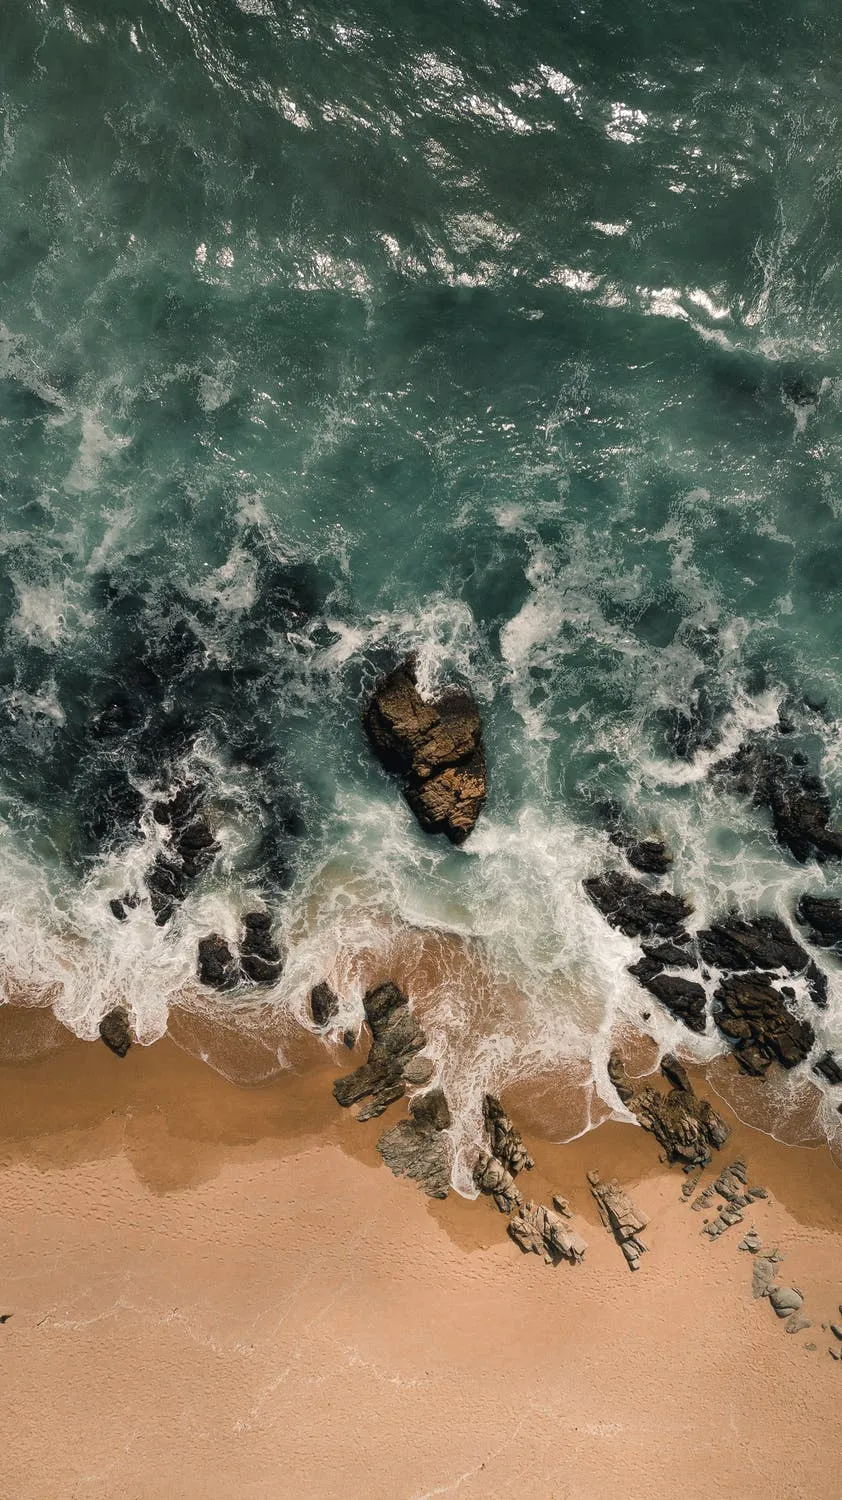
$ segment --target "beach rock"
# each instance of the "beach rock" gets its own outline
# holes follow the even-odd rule
[[[688,934],[680,934],[677,941],[654,944],[644,942],[641,944],[644,957],[652,963],[656,963],[659,969],[666,967],[689,968],[698,968],[698,959],[694,950],[690,947],[680,946],[680,942],[689,942]]]
[[[842,1340],[842,1326],[832,1322],[829,1326],[831,1331],[837,1339]]]
[[[781,920],[772,916],[761,916],[748,921],[734,915],[697,933],[698,950],[705,962],[725,972],[784,969],[790,976],[803,976],[806,980],[811,999],[821,1008],[827,1005],[827,978]]]
[[[610,871],[603,875],[586,879],[583,883],[586,892],[593,903],[611,925],[618,928],[628,936],[656,935],[673,938],[680,932],[687,917],[692,911],[692,906],[685,898],[666,892],[653,891],[641,881],[617,871]]]
[[[769,1300],[778,1317],[784,1319],[799,1311],[803,1303],[803,1295],[796,1289],[792,1287],[779,1287],[772,1288],[769,1292]]]
[[[639,973],[640,965],[634,965],[630,971],[636,974],[642,984],[664,1007],[672,1016],[681,1021],[690,1029],[699,1034],[704,1034],[707,1022],[706,1006],[707,1000],[706,991],[700,984],[677,975],[658,973]]]
[[[810,1328],[813,1326],[811,1320],[796,1312],[791,1315],[786,1322],[785,1327],[787,1334],[795,1334]]]
[[[396,1176],[407,1176],[419,1182],[428,1196],[443,1200],[448,1194],[451,1180],[452,1150],[450,1140],[445,1133],[451,1125],[451,1113],[442,1089],[435,1089],[412,1102],[410,1109],[412,1118],[401,1122],[383,1134],[377,1144],[383,1159]]]
[[[842,1066],[832,1052],[826,1050],[813,1066],[813,1072],[825,1078],[828,1083],[835,1085],[842,1083]]]
[[[743,1240],[739,1242],[738,1249],[752,1254],[753,1255],[758,1253],[762,1247],[761,1239],[756,1230],[752,1229],[746,1234]]]
[[[788,1070],[807,1057],[816,1039],[812,1027],[789,1010],[782,995],[773,985],[771,975],[759,973],[748,975],[733,975],[721,982],[715,993],[713,1012],[717,1027],[732,1041],[737,1060],[743,1070],[756,1076],[762,1076],[774,1060]]]
[[[243,918],[244,935],[240,943],[240,966],[243,973],[254,983],[271,984],[276,982],[283,969],[282,952],[271,936],[271,918],[269,913],[257,910],[245,914]]]
[[[238,983],[239,973],[237,962],[227,942],[220,934],[212,933],[200,939],[198,946],[198,973],[200,981],[205,985],[221,990],[231,989]]]
[[[547,1264],[557,1264],[564,1258],[571,1263],[581,1263],[587,1248],[586,1242],[568,1225],[563,1217],[541,1205],[537,1205],[530,1201],[520,1207],[508,1225],[508,1233],[524,1252],[542,1254]]]
[[[126,1009],[122,1007],[116,1007],[106,1014],[101,1021],[99,1027],[99,1035],[112,1052],[121,1058],[125,1056],[131,1046],[133,1038]]]
[[[703,1166],[710,1161],[712,1149],[720,1149],[728,1137],[729,1129],[708,1102],[695,1096],[685,1069],[670,1053],[662,1061],[662,1071],[673,1087],[666,1094],[651,1085],[637,1091],[616,1051],[611,1053],[608,1063],[609,1076],[621,1099],[636,1116],[642,1127],[654,1134],[670,1162],[680,1161],[689,1165]]]
[[[755,1257],[752,1267],[752,1295],[754,1299],[761,1299],[768,1296],[774,1283],[777,1273],[778,1258],[776,1254],[761,1255]]]
[[[496,1157],[514,1177],[523,1170],[531,1170],[534,1166],[534,1162],[524,1145],[521,1136],[504,1110],[499,1100],[491,1094],[485,1094],[483,1108],[485,1129],[490,1145],[491,1154]]]
[[[715,1180],[713,1185],[714,1191],[735,1207],[740,1208],[748,1206],[752,1199],[750,1194],[746,1191],[747,1177],[747,1168],[743,1159],[738,1159],[723,1169]]]
[[[712,1239],[716,1239],[730,1227],[743,1221],[743,1215],[738,1208],[729,1206],[722,1208],[711,1222],[705,1224],[702,1233]]]
[[[751,796],[755,805],[769,809],[776,836],[801,864],[814,856],[819,862],[842,857],[842,832],[830,825],[831,807],[827,791],[820,779],[808,771],[792,753],[787,756],[775,751],[771,745],[762,741],[742,744],[734,756],[718,765],[717,771],[726,777],[737,790]]]
[[[372,1037],[368,1060],[352,1073],[335,1080],[333,1087],[334,1097],[341,1106],[346,1107],[364,1100],[370,1101],[358,1112],[361,1120],[378,1116],[392,1103],[405,1094],[407,1082],[407,1069],[426,1043],[426,1036],[409,1008],[409,1000],[394,983],[388,982],[367,991],[362,1004]]]
[[[497,1158],[482,1150],[478,1154],[473,1173],[474,1181],[480,1191],[493,1197],[496,1206],[502,1213],[511,1214],[522,1205],[522,1196],[516,1185],[513,1177]]]
[[[805,894],[801,896],[797,904],[795,914],[798,922],[811,928],[810,937],[817,946],[834,947],[842,952],[842,900],[831,897],[818,897]]]
[[[417,689],[414,664],[410,658],[379,681],[363,715],[363,725],[374,752],[385,769],[402,776],[405,796],[422,827],[429,833],[444,833],[454,844],[461,844],[472,831],[485,801],[487,777],[479,712],[470,692],[452,689],[432,703],[426,702]]]
[[[337,1016],[339,1009],[339,998],[327,983],[323,981],[316,985],[310,993],[310,1007],[313,1023],[320,1028],[326,1028]]]
[[[158,824],[169,828],[169,842],[166,848],[159,851],[145,878],[157,924],[164,925],[172,916],[176,903],[186,899],[191,881],[209,867],[220,847],[215,839],[209,817],[204,809],[204,793],[196,783],[190,782],[181,786],[168,798],[152,803],[153,817]]]
[[[642,873],[660,875],[665,874],[672,863],[672,857],[665,846],[661,841],[653,839],[636,840],[616,829],[609,835],[613,844],[623,850],[628,861],[633,867]]]
[[[614,1236],[632,1270],[638,1269],[640,1256],[648,1247],[639,1239],[639,1235],[649,1221],[641,1214],[615,1180],[603,1184],[597,1171],[588,1171],[587,1177],[603,1223]]]

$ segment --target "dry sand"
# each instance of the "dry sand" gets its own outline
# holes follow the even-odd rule
[[[6,1408],[0,1493],[16,1500],[247,1500],[419,1500],[435,1496],[495,1500],[519,1492],[543,1500],[599,1500],[611,1496],[834,1500],[840,1493],[842,1366],[827,1354],[842,1292],[840,1174],[825,1150],[785,1147],[740,1126],[722,1159],[742,1153],[773,1196],[751,1216],[765,1240],[785,1251],[784,1278],[804,1289],[812,1330],[790,1337],[765,1301],[750,1298],[751,1257],[736,1250],[743,1225],[711,1244],[700,1235],[701,1219],[680,1200],[681,1173],[660,1165],[653,1138],[614,1122],[565,1147],[527,1136],[539,1166],[520,1183],[538,1202],[564,1191],[590,1246],[583,1266],[552,1268],[517,1251],[489,1201],[430,1203],[413,1184],[392,1178],[373,1148],[384,1122],[362,1125],[333,1103],[329,1085],[349,1055],[302,1054],[297,1071],[252,1090],[234,1086],[170,1041],[132,1050],[125,1060],[61,1034],[46,1014],[0,1010],[2,1055],[42,1053],[3,1067],[1,1312],[14,1314],[0,1329]],[[583,1178],[589,1166],[619,1178],[650,1218],[649,1253],[634,1276],[598,1220]]]

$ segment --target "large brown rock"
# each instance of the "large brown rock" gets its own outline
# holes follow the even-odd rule
[[[428,1196],[440,1199],[447,1197],[450,1185],[452,1160],[452,1147],[447,1133],[451,1124],[451,1113],[442,1089],[434,1089],[412,1101],[410,1108],[412,1119],[402,1121],[381,1136],[377,1148],[395,1175],[409,1177],[419,1182]]]
[[[531,1170],[534,1166],[534,1161],[527,1150],[519,1133],[497,1098],[490,1094],[485,1094],[483,1108],[484,1123],[489,1142],[491,1154],[515,1177],[521,1170]]]
[[[603,1183],[598,1172],[593,1170],[586,1174],[603,1223],[618,1243],[630,1268],[634,1270],[638,1269],[640,1257],[648,1248],[639,1237],[640,1233],[647,1225],[648,1218],[637,1210],[631,1200],[615,1180]]]
[[[698,1098],[693,1092],[688,1075],[680,1063],[670,1054],[666,1054],[662,1062],[662,1071],[673,1087],[665,1093],[652,1086],[637,1090],[628,1075],[618,1053],[613,1051],[608,1062],[609,1076],[622,1100],[637,1118],[643,1128],[653,1133],[670,1161],[680,1161],[686,1165],[703,1166],[711,1160],[712,1149],[720,1149],[729,1135],[728,1127],[706,1100]]]
[[[548,1264],[557,1264],[562,1258],[574,1263],[582,1262],[587,1246],[586,1242],[565,1220],[559,1213],[530,1201],[520,1207],[507,1226],[509,1234],[524,1252],[541,1254]]]
[[[395,984],[388,982],[368,991],[364,997],[363,1005],[372,1040],[367,1061],[355,1071],[336,1080],[333,1086],[334,1097],[343,1108],[368,1099],[358,1116],[361,1120],[379,1116],[391,1103],[405,1095],[407,1083],[420,1084],[427,1082],[432,1074],[432,1063],[418,1056],[426,1042],[426,1036],[409,1008],[409,1000]]]
[[[444,833],[454,844],[461,844],[473,829],[485,800],[487,777],[479,713],[470,692],[452,689],[432,703],[425,701],[417,689],[414,665],[409,659],[379,681],[363,715],[363,724],[370,742],[383,767],[403,777],[405,797],[422,827],[429,833]]]
[[[732,1041],[737,1059],[744,1071],[760,1077],[775,1060],[788,1070],[807,1057],[815,1041],[815,1035],[810,1024],[797,1016],[788,1008],[783,995],[772,983],[773,976],[762,973],[735,974],[723,980],[715,992],[713,1011],[717,1026]]]

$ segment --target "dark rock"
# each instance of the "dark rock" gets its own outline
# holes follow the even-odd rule
[[[202,809],[203,795],[201,788],[194,783],[189,783],[177,789],[169,799],[155,801],[152,810],[155,821],[170,829],[169,847],[160,851],[145,878],[157,924],[165,925],[173,914],[176,904],[186,898],[191,882],[210,866],[219,847],[215,840],[209,819]]]
[[[643,873],[659,875],[665,874],[672,863],[672,858],[663,842],[653,839],[636,840],[620,830],[616,829],[610,833],[611,843],[623,850],[629,863],[635,868]]]
[[[640,1232],[645,1228],[648,1220],[641,1214],[615,1180],[603,1184],[597,1171],[588,1171],[587,1177],[603,1223],[617,1241],[631,1269],[636,1271],[642,1253],[648,1248],[639,1237]]]
[[[796,907],[796,919],[803,925],[809,926],[812,930],[810,934],[811,939],[817,946],[836,947],[842,952],[842,900],[830,897],[817,897],[804,894],[800,898]]]
[[[270,984],[276,982],[283,969],[282,952],[271,936],[271,917],[269,913],[258,910],[247,913],[243,918],[244,935],[240,943],[240,966],[244,974],[254,982]]]
[[[786,1068],[791,1068],[808,1056],[815,1040],[813,1028],[790,1011],[780,993],[773,985],[771,975],[761,974],[734,975],[722,981],[714,995],[714,1017],[719,1028],[733,1043],[737,1059],[744,1071],[761,1076],[774,1060]]]
[[[692,948],[678,945],[680,941],[687,940],[685,934],[683,940],[680,934],[678,941],[655,944],[643,942],[641,946],[645,957],[650,960],[657,963],[659,967],[698,968],[698,960]]]
[[[510,1214],[520,1207],[523,1200],[512,1175],[497,1158],[481,1150],[478,1155],[473,1174],[475,1185],[485,1194],[492,1196],[497,1207],[503,1213]]]
[[[116,920],[124,923],[127,919],[127,912],[123,901],[118,898],[112,898],[109,902],[109,906],[112,913]]]
[[[777,838],[801,864],[814,856],[819,862],[842,857],[842,832],[830,825],[831,807],[827,791],[820,779],[803,768],[793,754],[788,758],[774,751],[767,743],[745,744],[728,760],[721,763],[717,769],[738,790],[751,796],[755,805],[769,809]]]
[[[223,937],[215,932],[200,939],[198,946],[198,975],[203,984],[221,990],[233,988],[238,982],[238,966],[229,946]]]
[[[704,961],[724,971],[769,970],[783,968],[792,976],[804,976],[812,1002],[823,1009],[826,1005],[828,992],[827,978],[781,920],[772,916],[762,916],[746,921],[733,914],[697,934],[698,949]]]
[[[336,994],[326,982],[321,982],[312,989],[310,997],[310,1008],[313,1021],[317,1027],[325,1028],[334,1020],[339,1010],[339,1000]],[[355,1045],[355,1037],[351,1044]]]
[[[655,892],[639,880],[616,871],[610,871],[604,875],[587,879],[583,883],[587,895],[612,926],[617,927],[628,936],[658,935],[673,938],[681,931],[684,922],[692,910],[691,904],[683,898],[666,892]]]
[[[130,1048],[133,1039],[127,1012],[124,1008],[118,1007],[111,1010],[101,1021],[99,1027],[99,1033],[101,1038],[109,1048],[119,1057],[124,1057]]]
[[[618,1052],[612,1052],[608,1064],[609,1076],[621,1099],[636,1117],[643,1128],[653,1133],[669,1160],[702,1166],[710,1162],[712,1149],[720,1149],[729,1135],[729,1129],[708,1102],[695,1096],[684,1068],[670,1053],[662,1061],[662,1072],[673,1086],[667,1094],[650,1085],[638,1091],[627,1073]]]
[[[820,392],[815,386],[800,376],[793,376],[783,381],[782,388],[784,397],[793,405],[805,408],[818,405],[820,397]]]
[[[371,745],[384,767],[404,778],[404,795],[422,827],[429,833],[443,833],[454,843],[461,844],[473,829],[485,801],[487,776],[479,714],[471,693],[451,689],[434,703],[427,703],[417,690],[414,664],[410,659],[379,681],[364,713],[363,724]]]
[[[658,973],[654,975],[638,976],[646,989],[655,996],[672,1015],[683,1022],[690,1029],[700,1034],[704,1034],[706,1027],[706,992],[700,984],[677,976]],[[635,965],[633,972],[637,972],[639,967]]]
[[[353,1028],[347,1028],[342,1035],[342,1041],[347,1050],[353,1050],[356,1045],[357,1035]]]
[[[524,1252],[541,1254],[548,1264],[558,1264],[563,1258],[572,1263],[581,1263],[587,1248],[586,1242],[566,1223],[565,1218],[541,1205],[528,1202],[519,1208],[507,1227],[509,1235]]]
[[[828,1083],[835,1085],[842,1084],[842,1066],[830,1050],[827,1050],[813,1066],[813,1072],[825,1078]]]
[[[367,991],[363,1004],[372,1039],[367,1061],[352,1073],[336,1080],[333,1086],[334,1097],[343,1108],[368,1098],[369,1102],[359,1113],[359,1119],[374,1118],[405,1093],[407,1081],[419,1082],[419,1072],[411,1067],[426,1043],[426,1037],[409,1008],[409,1000],[394,983],[388,982]],[[428,1078],[432,1072],[432,1065],[428,1064]]]
[[[522,1170],[531,1170],[534,1166],[534,1162],[524,1145],[521,1136],[504,1110],[499,1100],[491,1094],[485,1094],[483,1110],[485,1128],[492,1153],[514,1177]]]
[[[447,1196],[450,1187],[452,1147],[445,1133],[451,1124],[450,1110],[443,1092],[437,1088],[411,1103],[412,1120],[400,1122],[379,1139],[378,1148],[386,1163],[395,1174],[409,1177],[421,1183],[428,1196],[441,1199]]]

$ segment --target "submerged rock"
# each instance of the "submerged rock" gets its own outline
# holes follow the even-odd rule
[[[615,1237],[632,1271],[638,1269],[640,1257],[648,1248],[639,1237],[640,1232],[645,1228],[648,1222],[647,1218],[637,1210],[631,1200],[614,1179],[604,1184],[596,1170],[587,1172],[587,1177],[604,1225]]]
[[[654,1134],[669,1160],[700,1166],[709,1163],[713,1149],[720,1149],[729,1136],[728,1127],[706,1100],[700,1099],[693,1092],[688,1075],[680,1063],[669,1053],[662,1061],[662,1071],[673,1087],[667,1094],[649,1085],[638,1092],[626,1071],[619,1054],[615,1051],[609,1056],[608,1069],[609,1076],[621,1099],[636,1116],[642,1127]]]
[[[609,923],[629,936],[648,936],[653,934],[674,939],[681,932],[684,922],[692,911],[692,906],[685,898],[666,892],[655,892],[641,881],[617,871],[610,871],[603,875],[586,879],[583,883],[587,895]]]
[[[316,985],[311,992],[310,999],[310,1008],[313,1021],[318,1028],[326,1028],[336,1017],[339,1011],[339,999],[330,986],[324,981]]]
[[[479,714],[473,696],[465,690],[450,690],[433,703],[425,701],[417,689],[414,664],[410,658],[379,681],[363,715],[363,726],[381,765],[404,778],[404,795],[422,827],[429,833],[444,833],[454,844],[461,844],[471,832],[485,802],[487,776]]]
[[[530,1201],[520,1206],[517,1212],[508,1224],[508,1233],[524,1252],[540,1254],[548,1264],[557,1264],[563,1258],[574,1264],[581,1262],[588,1246],[583,1238],[571,1228],[562,1215]]]
[[[435,1089],[412,1102],[410,1109],[412,1119],[402,1121],[381,1136],[377,1144],[383,1159],[396,1176],[407,1176],[419,1182],[428,1196],[441,1199],[446,1197],[450,1188],[452,1153],[450,1141],[445,1133],[451,1125],[451,1113],[442,1089]]]
[[[391,1103],[404,1096],[408,1082],[417,1084],[428,1080],[432,1073],[432,1064],[417,1057],[426,1043],[426,1036],[409,1008],[409,1000],[394,983],[388,982],[368,990],[362,1003],[372,1039],[367,1061],[355,1071],[336,1080],[333,1086],[334,1097],[344,1108],[364,1100],[370,1100],[357,1115],[361,1120],[379,1116]]]
[[[797,904],[795,914],[798,922],[811,928],[810,938],[818,946],[833,947],[842,952],[842,900],[830,897],[817,897],[805,894],[801,896]]]
[[[279,978],[283,968],[283,960],[281,952],[271,935],[271,918],[268,912],[257,910],[245,914],[243,918],[244,935],[240,943],[240,969],[253,983],[272,984]]]
[[[237,985],[239,977],[238,964],[226,940],[219,933],[212,933],[200,939],[198,946],[198,973],[200,981],[205,985],[221,990],[229,990]]]
[[[833,1085],[842,1084],[842,1065],[829,1049],[817,1060],[813,1067],[813,1072],[823,1077],[829,1083]]]
[[[111,1051],[121,1058],[126,1055],[132,1043],[133,1039],[127,1011],[122,1007],[115,1007],[104,1016],[99,1025],[99,1033],[101,1038]]]
[[[744,743],[734,755],[716,768],[739,790],[751,796],[755,805],[769,809],[776,836],[801,864],[813,857],[820,861],[842,857],[842,831],[831,826],[831,807],[826,788],[819,778],[808,771],[793,754],[786,756],[776,752],[767,742]]]
[[[636,839],[616,828],[609,835],[613,844],[623,850],[628,861],[633,867],[643,873],[659,875],[665,874],[672,863],[672,858],[663,842],[655,839]]]
[[[145,878],[157,924],[164,925],[170,920],[177,903],[185,899],[191,881],[209,867],[220,847],[215,839],[209,818],[203,806],[204,798],[202,790],[196,783],[189,782],[178,788],[169,799],[156,801],[152,810],[156,822],[170,829],[169,845],[159,851]]]
[[[748,1073],[761,1077],[774,1060],[789,1070],[807,1057],[815,1041],[815,1035],[811,1026],[790,1011],[781,992],[775,988],[770,974],[756,973],[730,976],[721,982],[714,995],[714,1017],[717,1025],[733,1044],[738,1063]]]
[[[483,1111],[485,1128],[488,1138],[492,1155],[498,1159],[514,1177],[522,1170],[531,1170],[535,1163],[526,1149],[519,1133],[495,1096],[487,1093],[484,1098]]]

